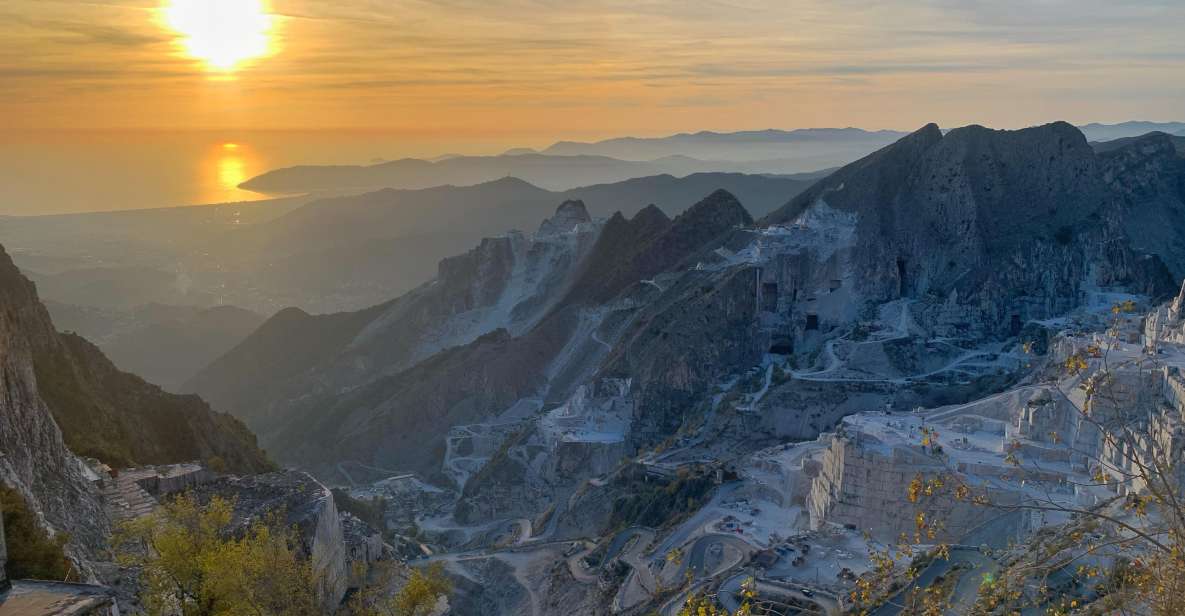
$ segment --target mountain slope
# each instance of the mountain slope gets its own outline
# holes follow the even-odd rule
[[[882,151],[837,172],[765,219],[765,224],[786,224],[821,204],[858,218],[851,270],[864,297],[886,300],[894,297],[957,293],[960,300],[982,299],[985,323],[1000,331],[1009,317],[999,292],[1030,297],[1031,304],[1013,313],[1023,320],[1064,310],[1089,285],[1133,284],[1138,291],[1160,293],[1172,285],[1162,264],[1143,261],[1119,222],[1123,198],[1107,185],[1104,165],[1077,129],[1063,122],[1017,131],[994,131],[976,126],[958,128],[944,135],[932,124]]]
[[[52,343],[56,335],[38,302],[34,286],[17,271],[4,251],[0,248],[0,452],[0,481],[21,493],[28,505],[52,531],[69,533],[74,556],[94,556],[103,547],[109,526],[96,490],[83,474],[81,463],[67,448],[52,413],[40,395],[33,357],[35,348]]]
[[[22,276],[6,253],[0,248],[0,289],[12,312],[22,317],[13,335],[23,337],[36,378],[37,393],[51,411],[67,445],[75,454],[95,457],[113,466],[178,462],[197,459],[208,461],[218,459],[229,470],[248,472],[271,468],[263,452],[257,448],[254,436],[236,418],[213,412],[199,397],[172,395],[132,374],[119,371],[95,346],[75,334],[57,334],[44,306],[39,302],[34,285]]]
[[[1136,226],[1175,215],[1180,174],[1170,144],[1137,144],[1113,156],[1095,153],[1077,128],[1060,123],[1019,131],[994,131],[973,125],[944,133],[932,124],[830,175],[756,224],[732,194],[715,191],[671,220],[656,207],[590,222],[569,202],[535,234],[488,238],[468,253],[441,262],[436,280],[376,309],[364,326],[335,340],[338,350],[294,369],[267,404],[269,428],[263,437],[292,462],[349,481],[405,469],[448,478],[464,489],[465,517],[509,509],[528,515],[538,496],[613,467],[619,459],[673,436],[693,431],[736,430],[778,438],[810,438],[869,399],[917,405],[926,385],[897,376],[839,375],[838,343],[868,345],[847,354],[893,357],[890,363],[919,364],[938,354],[924,340],[960,345],[953,353],[1016,336],[1026,324],[1048,320],[1122,290],[1158,295],[1171,288],[1179,233],[1171,224],[1155,245],[1133,236]],[[752,386],[742,422],[716,411],[757,373],[766,382]],[[988,369],[974,379],[961,373],[934,378],[968,380],[967,392],[1006,377]],[[224,408],[251,414],[260,401],[240,396]],[[870,322],[879,326],[874,340],[848,341]],[[239,361],[220,370],[224,374],[250,373],[249,362]],[[297,328],[273,338],[278,357]],[[775,378],[774,366],[797,366],[796,376]],[[559,219],[578,221],[564,234],[552,230]],[[199,392],[218,388],[222,376],[200,383]]]
[[[151,382],[171,391],[196,372],[227,352],[265,321],[264,316],[232,306],[218,306],[211,308],[151,304],[124,311],[78,306],[45,301],[55,325],[63,331],[74,332],[93,342],[121,369],[138,375]]]

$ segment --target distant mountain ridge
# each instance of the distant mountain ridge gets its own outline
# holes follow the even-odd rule
[[[397,299],[360,312],[271,322],[190,382],[193,388],[253,424],[286,461],[334,476],[342,459],[384,469],[406,469],[449,476],[481,507],[482,477],[495,476],[497,485],[562,485],[562,478],[602,472],[626,454],[670,437],[730,379],[752,370],[774,351],[820,366],[825,341],[844,334],[870,308],[892,302],[909,306],[909,322],[941,335],[978,340],[1014,337],[1025,324],[1063,314],[1102,289],[1127,289],[1156,296],[1173,291],[1185,270],[1185,228],[1165,223],[1185,210],[1185,171],[1167,136],[1152,135],[1107,153],[1096,153],[1076,127],[1057,123],[1013,132],[968,125],[947,132],[931,124],[821,180],[756,223],[733,194],[715,190],[673,219],[654,207],[574,226],[570,235],[508,235],[484,240],[469,252],[441,261],[438,278]],[[850,384],[789,379],[774,397],[798,402],[755,420],[783,437],[810,438],[847,412]],[[515,452],[493,453],[482,470],[453,463],[446,436],[459,424],[524,421]],[[290,340],[324,336],[326,353],[302,353]],[[280,374],[260,357],[292,357]],[[532,516],[530,492],[521,493],[516,511]],[[583,412],[612,427],[579,427]],[[899,403],[908,407],[922,395],[905,387]],[[795,411],[814,396],[822,402],[813,413]]]
[[[230,349],[265,321],[265,316],[232,306],[197,307],[148,304],[127,310],[105,309],[43,301],[59,330],[75,332],[96,344],[120,369],[137,375],[171,392],[195,372]]]
[[[134,375],[118,370],[95,346],[78,335],[57,333],[45,307],[40,303],[34,284],[22,275],[4,250],[0,247],[0,309],[21,316],[9,335],[19,337],[21,347],[27,348],[31,361],[22,368],[34,375],[38,398],[49,408],[67,446],[77,455],[95,457],[115,467],[203,460],[233,471],[252,472],[270,469],[272,464],[257,446],[255,438],[237,418],[213,411],[198,396],[181,396],[168,393]]]
[[[125,312],[147,303],[208,307],[223,304],[239,306],[264,315],[294,305],[310,312],[332,312],[369,307],[406,291],[431,278],[438,260],[465,251],[485,236],[514,229],[532,229],[564,200],[583,200],[593,217],[606,217],[619,210],[629,215],[653,203],[674,214],[719,187],[738,195],[757,217],[774,210],[817,178],[705,172],[681,177],[659,175],[551,192],[515,178],[501,178],[475,186],[445,186],[413,190],[382,190],[342,197],[307,199],[303,206],[281,201],[282,209],[267,217],[260,213],[272,204],[182,208],[64,216],[15,218],[0,227],[0,241],[13,249],[13,258],[38,284],[44,298],[62,303]]]
[[[755,160],[788,145],[822,145],[830,143],[844,143],[866,145],[874,143],[886,144],[908,134],[900,131],[884,130],[871,131],[852,127],[842,128],[812,128],[788,130],[772,129],[728,132],[701,131],[693,133],[680,133],[664,137],[621,137],[592,142],[560,141],[542,150],[542,154],[563,155],[598,155],[635,160],[648,160],[679,155],[702,159],[711,151],[711,156],[723,160]],[[770,145],[779,149],[770,150]]]
[[[786,174],[812,171],[829,165],[824,160],[819,164],[801,165],[790,159],[773,158],[765,160],[703,160],[679,154],[664,155],[653,160],[624,160],[603,155],[581,154],[566,155],[516,151],[496,156],[451,156],[430,160],[408,158],[365,166],[357,165],[331,166],[303,165],[272,170],[247,180],[239,186],[244,189],[271,194],[334,190],[390,188],[401,189],[420,189],[443,186],[471,186],[508,177],[518,178],[545,189],[560,191],[582,186],[617,182],[642,177],[667,174],[681,177],[698,173]]]
[[[837,167],[864,156],[908,134],[891,130],[866,130],[852,127],[840,128],[773,129],[729,132],[704,131],[659,137],[621,137],[592,142],[559,141],[544,149],[513,148],[494,156],[447,155],[428,159],[408,158],[366,166],[329,166],[305,165],[272,170],[243,182],[242,188],[268,193],[288,193],[327,190],[389,188],[414,189],[445,185],[474,185],[511,175],[552,191],[660,174],[684,175],[707,172],[731,172],[784,175]],[[1089,141],[1103,141],[1160,131],[1178,135],[1185,135],[1185,122],[1135,122],[1111,125],[1091,124],[1080,127]]]
[[[1090,123],[1078,127],[1089,141],[1108,141],[1116,139],[1140,136],[1152,132],[1162,132],[1173,135],[1185,135],[1185,122],[1165,122],[1129,121],[1115,124]]]

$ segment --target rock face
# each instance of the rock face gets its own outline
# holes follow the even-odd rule
[[[248,472],[263,470],[271,467],[264,454],[257,448],[254,437],[237,418],[214,412],[198,397],[172,395],[132,374],[121,372],[93,345],[77,335],[57,333],[44,306],[40,303],[34,285],[20,274],[6,253],[0,248],[0,288],[7,311],[14,366],[13,379],[27,370],[32,370],[36,379],[21,379],[18,384],[37,394],[37,399],[49,408],[69,449],[76,454],[95,457],[113,466],[182,462],[197,459],[209,461],[217,458],[227,469]],[[36,441],[11,441],[13,448]]]
[[[903,297],[954,298],[950,306],[932,307],[930,320],[946,320],[949,328],[977,328],[985,335],[1009,334],[1015,323],[1050,317],[1083,302],[1089,287],[1124,285],[1140,292],[1163,293],[1170,281],[1161,262],[1147,261],[1125,228],[1124,199],[1108,186],[1129,181],[1115,179],[1117,165],[1100,159],[1077,130],[1064,122],[1018,131],[994,131],[976,126],[955,129],[944,135],[932,124],[874,155],[843,168],[772,215],[764,222],[788,224],[823,206],[856,216],[855,238],[846,259],[853,291],[866,301],[881,302]]]
[[[884,541],[892,541],[904,534],[909,537],[918,530],[915,521],[919,506],[909,501],[910,485],[918,475],[931,476],[947,470],[942,464],[923,453],[920,447],[888,447],[868,435],[859,434],[854,436],[833,436],[822,459],[819,475],[812,481],[810,494],[807,499],[812,529],[818,530],[827,523],[852,526]],[[925,512],[927,519],[944,521],[937,539],[941,541],[955,540],[985,521],[992,513],[984,508],[951,499],[932,499],[926,502]]]
[[[89,559],[97,555],[105,543],[108,523],[95,489],[83,475],[81,462],[67,448],[51,412],[39,393],[33,357],[36,347],[53,343],[57,335],[37,298],[33,284],[19,274],[5,253],[0,248],[0,454],[0,480],[20,492],[29,506],[53,533],[69,532],[71,555],[80,559]]]
[[[1182,172],[1176,152],[1154,138],[1098,154],[1066,123],[1017,131],[992,131],[975,125],[943,133],[933,124],[833,174],[757,224],[729,192],[715,191],[672,220],[655,206],[593,222],[577,203],[567,202],[534,234],[514,233],[485,240],[470,252],[444,260],[433,283],[365,312],[295,319],[286,327],[279,316],[193,383],[257,426],[288,462],[348,481],[412,469],[460,484],[463,516],[533,514],[573,482],[710,417],[737,382],[759,367],[749,400],[738,407],[770,435],[809,439],[864,403],[918,403],[920,394],[903,393],[901,374],[921,374],[966,352],[953,343],[926,345],[925,335],[976,342],[1016,337],[1026,323],[1056,316],[1117,289],[1160,295],[1176,289],[1172,276],[1185,229],[1165,223],[1179,207]],[[841,344],[870,313],[892,327],[857,347]],[[255,378],[250,358],[277,357],[285,367],[281,379]],[[840,355],[867,381],[858,387],[829,380]],[[773,355],[814,367],[800,375],[773,375]],[[323,355],[308,358],[294,338],[328,340]],[[1134,236],[1153,224],[1161,235]],[[256,383],[267,398],[250,393]]]
[[[333,613],[339,606],[348,588],[350,571],[348,566],[350,550],[347,546],[343,524],[330,490],[306,473],[289,471],[242,477],[229,477],[197,487],[194,494],[204,501],[218,495],[234,503],[234,524],[244,530],[253,523],[274,512],[283,511],[288,525],[296,528],[301,540],[303,555],[309,559],[317,586],[316,595],[326,613]]]
[[[75,335],[57,333],[32,284],[20,274],[6,253],[0,248],[0,453],[0,479],[19,491],[50,531],[69,533],[71,555],[85,562],[99,555],[109,531],[109,521],[76,453],[93,456],[113,465],[126,466],[135,463],[169,463],[196,459],[217,460],[228,469],[251,472],[270,468],[270,463],[241,422],[228,415],[213,412],[198,397],[171,395],[137,377],[117,370],[95,346]],[[81,570],[89,574],[87,563],[79,562]]]
[[[1185,279],[1185,241],[1182,241],[1179,222],[1185,214],[1185,138],[1166,135],[1162,133],[1153,133],[1129,140],[1125,145],[1099,155],[1106,184],[1122,198],[1122,219],[1124,228],[1136,251],[1160,256],[1176,280]]]

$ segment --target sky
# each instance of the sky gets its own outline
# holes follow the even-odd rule
[[[1014,128],[1063,118],[1074,123],[1183,119],[1185,106],[1185,3],[1181,0],[769,0],[434,0],[6,0],[0,4],[0,129],[382,129],[423,137],[544,139],[666,134],[679,131],[841,126],[912,129],[934,120],[944,127],[975,123]],[[223,6],[217,23],[202,25],[201,6]],[[230,57],[218,57],[203,46],[229,46]]]

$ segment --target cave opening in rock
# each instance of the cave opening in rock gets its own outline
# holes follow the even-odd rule
[[[805,329],[808,331],[815,330],[819,330],[819,319],[817,314],[807,314],[806,317],[806,324]]]
[[[1012,314],[1010,322],[1010,331],[1011,335],[1017,335],[1021,332],[1022,328],[1022,322],[1020,314]]]
[[[778,338],[773,340],[769,349],[769,354],[785,356],[793,355],[794,351],[794,345],[793,340],[786,338]]]
[[[776,312],[778,305],[778,284],[771,282],[762,283],[762,292],[761,296],[762,306],[762,310],[768,312]]]
[[[898,288],[897,292],[898,296],[904,296],[906,293],[908,288],[907,281],[907,270],[906,272],[907,261],[901,257],[896,258],[896,263],[898,278]]]

